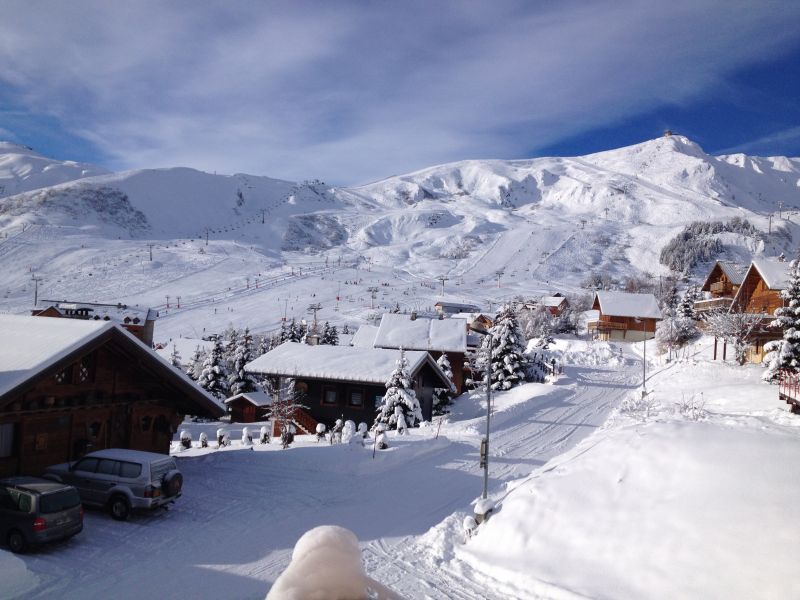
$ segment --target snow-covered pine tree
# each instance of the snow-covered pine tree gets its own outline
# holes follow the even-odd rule
[[[396,366],[385,385],[386,390],[374,424],[383,423],[391,430],[397,427],[396,407],[400,407],[407,425],[412,427],[422,420],[421,407],[409,379],[408,370],[408,363],[403,350],[401,348],[400,356]]]
[[[433,395],[433,415],[440,415],[445,414],[449,411],[447,407],[452,403],[451,392],[449,389],[441,388],[434,388]],[[437,364],[452,385],[453,382],[453,375],[452,368],[446,353],[444,353],[436,360]]]
[[[280,330],[279,334],[279,343],[281,344],[287,341],[291,341],[291,337],[290,332],[285,321],[282,321]]]
[[[204,356],[199,345],[198,344],[190,360],[185,373],[193,380],[197,381],[201,373],[204,360]]]
[[[330,337],[331,327],[328,321],[325,321],[322,334],[321,334],[319,342],[320,344],[331,345]]]
[[[298,342],[305,344],[309,342],[307,342],[308,336],[311,332],[309,325],[303,320],[300,324],[299,328],[299,334],[300,336]]]
[[[296,318],[292,318],[287,331],[287,341],[299,342],[302,334],[295,319]]]
[[[244,333],[239,339],[238,345],[234,352],[233,367],[232,372],[228,380],[231,395],[256,391],[256,386],[250,374],[244,371],[244,366],[253,360],[251,348],[251,337],[249,333],[249,329],[245,329]]]
[[[699,292],[696,286],[690,286],[686,291],[683,297],[678,305],[676,310],[677,316],[691,319],[695,319],[694,303],[695,303],[699,296]]]
[[[764,358],[767,368],[762,378],[767,381],[777,381],[779,371],[784,370],[794,373],[800,372],[800,260],[793,260],[790,264],[788,275],[788,285],[781,293],[785,305],[775,311],[776,319],[770,323],[771,327],[783,329],[783,338],[765,345],[765,349],[770,351]]]
[[[267,353],[271,348],[271,335],[265,334],[260,337],[258,348],[257,351],[257,357]]]
[[[176,344],[173,343],[173,348],[169,358],[170,363],[175,367],[180,370],[184,369],[181,361],[182,358],[177,348]]]
[[[236,349],[239,345],[239,341],[241,337],[241,333],[235,328],[232,327],[224,333],[225,341],[223,354],[224,358],[224,368],[226,373],[229,374],[233,372],[233,366]]]
[[[345,335],[349,335],[350,334],[350,330],[348,324],[345,324],[343,327],[342,333]]]
[[[221,339],[217,338],[212,349],[208,354],[203,365],[203,369],[197,381],[200,386],[212,395],[218,398],[225,398],[227,393],[227,381],[223,367],[224,353]]]
[[[505,306],[498,314],[490,331],[490,357],[491,383],[492,389],[507,390],[525,381],[525,374],[528,361],[524,355],[525,349],[525,340],[519,326],[515,315],[509,306]],[[488,340],[488,335],[484,342]]]

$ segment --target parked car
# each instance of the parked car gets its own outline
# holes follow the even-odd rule
[[[174,458],[161,454],[125,449],[107,449],[91,453],[72,463],[64,463],[48,467],[45,472],[45,477],[75,486],[84,504],[107,508],[114,519],[125,520],[133,509],[151,510],[175,501],[182,493],[183,476],[178,469]]]
[[[12,552],[19,553],[48,542],[70,538],[83,530],[83,510],[77,489],[73,486],[44,479],[31,477],[13,477],[0,480],[0,540],[4,541]]]

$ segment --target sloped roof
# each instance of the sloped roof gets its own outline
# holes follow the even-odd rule
[[[745,265],[731,261],[717,261],[717,263],[728,278],[734,285],[740,285],[744,279],[748,267]]]
[[[444,310],[444,308],[455,309],[461,312],[479,312],[481,308],[475,305],[461,302],[444,300],[441,300],[436,302],[434,306],[441,306]]]
[[[788,285],[790,263],[760,258],[761,259],[754,259],[751,264],[751,268],[756,268],[769,289],[774,290],[784,290]]]
[[[467,323],[465,319],[450,318],[446,319],[434,319],[423,317],[418,317],[413,321],[409,315],[397,314],[384,314],[382,318],[374,344],[376,348],[380,348],[461,352],[466,352],[466,339]]]
[[[351,346],[366,348],[373,348],[376,336],[378,331],[378,327],[373,325],[362,325],[355,333],[350,343]]]
[[[562,296],[543,296],[541,299],[541,305],[548,307],[557,308],[563,304],[568,302],[566,297]]]
[[[599,302],[600,310],[603,315],[625,317],[662,319],[662,314],[655,297],[651,294],[644,294],[610,291],[598,291],[595,295],[595,300]]]
[[[243,398],[255,406],[260,407],[270,406],[272,401],[271,396],[261,391],[255,391],[253,392],[246,392],[237,394],[226,399],[223,401],[226,405],[231,403],[240,398]]]
[[[131,322],[136,318],[142,326],[146,320],[155,320],[158,316],[158,311],[148,307],[131,306],[124,304],[109,304],[86,302],[78,302],[51,300],[40,300],[35,310],[43,310],[51,306],[63,314],[69,311],[86,310],[90,313],[89,319],[111,321],[118,323],[124,323],[126,318]]]
[[[114,323],[102,321],[71,319],[48,318],[14,315],[0,315],[0,398],[26,384],[34,378],[94,344],[102,343],[113,338],[143,360],[148,362],[159,374],[185,393],[202,410],[216,416],[220,416],[225,413],[219,403],[182,372],[176,369],[138,339]]]
[[[384,385],[395,368],[400,355],[399,350],[345,346],[321,345],[312,346],[294,342],[286,342],[244,366],[246,372],[270,375],[359,382]],[[406,351],[405,355],[409,365],[409,372],[414,376],[427,362],[443,380],[447,381],[440,369],[426,351]]]

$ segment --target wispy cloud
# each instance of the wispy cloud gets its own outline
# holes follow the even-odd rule
[[[789,143],[796,143],[800,138],[800,126],[789,128],[779,131],[727,148],[717,151],[718,154],[744,153],[757,154],[765,151],[771,154],[776,154],[776,148],[779,153],[780,148]]]
[[[0,98],[59,121],[65,129],[95,143],[112,167],[172,166],[178,164],[225,172],[241,171],[295,179],[321,177],[329,181],[354,183],[441,162],[471,157],[513,157],[571,135],[667,104],[681,105],[726,85],[726,78],[737,69],[780,54],[800,40],[800,3],[681,0],[665,3],[627,1],[539,3],[510,0],[495,2],[352,2],[87,2],[53,3],[5,2],[0,30]]]

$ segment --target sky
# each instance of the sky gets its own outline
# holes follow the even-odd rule
[[[618,0],[572,1],[500,0],[382,1],[352,0],[119,2],[0,0],[0,139],[26,144],[51,157],[96,163],[112,170],[187,166],[218,173],[248,173],[292,180],[319,179],[334,185],[355,185],[441,163],[469,159],[578,155],[624,146],[659,136],[666,129],[689,136],[709,152],[800,156],[800,3],[796,0]]]

